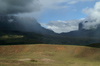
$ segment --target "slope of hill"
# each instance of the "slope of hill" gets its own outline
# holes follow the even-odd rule
[[[0,46],[0,66],[100,66],[100,48],[94,48],[82,46],[78,46],[62,45],[51,45],[40,44],[36,45],[14,45],[4,46]]]

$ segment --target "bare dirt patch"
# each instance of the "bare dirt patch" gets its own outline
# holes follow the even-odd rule
[[[54,61],[54,60],[46,58],[41,58],[43,59],[39,59],[40,61],[45,62],[50,62]]]
[[[28,58],[26,59],[19,59],[19,61],[25,61],[38,62],[44,62],[48,63],[49,62],[53,62],[54,60],[46,58],[36,59],[32,59]]]
[[[19,61],[30,61],[32,59],[19,59]]]

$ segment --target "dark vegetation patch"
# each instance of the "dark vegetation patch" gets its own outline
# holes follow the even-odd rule
[[[34,59],[30,59],[31,62],[38,62],[38,60]]]
[[[100,43],[96,43],[92,44],[86,45],[87,46],[98,48],[100,48]]]
[[[36,33],[31,32],[27,32],[13,31],[0,31],[0,45],[12,45],[27,44],[59,44],[68,45],[66,44],[73,45],[87,45],[88,44],[100,42],[100,39],[96,38],[95,39],[93,38],[84,38],[74,37],[70,37],[58,35],[44,35]]]

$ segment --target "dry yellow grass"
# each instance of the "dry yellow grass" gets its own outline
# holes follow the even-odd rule
[[[0,46],[0,66],[18,66],[16,65],[23,66],[100,66],[100,49],[98,48],[94,48],[82,46],[78,46],[66,45],[53,45],[41,44],[37,44],[35,45],[14,45],[4,46]]]

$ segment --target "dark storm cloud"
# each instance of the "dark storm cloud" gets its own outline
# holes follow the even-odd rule
[[[0,0],[0,13],[1,15],[4,14],[2,15],[7,14],[11,14],[24,13],[32,12],[39,11],[40,10],[40,6],[41,6],[39,2],[39,0]]]

